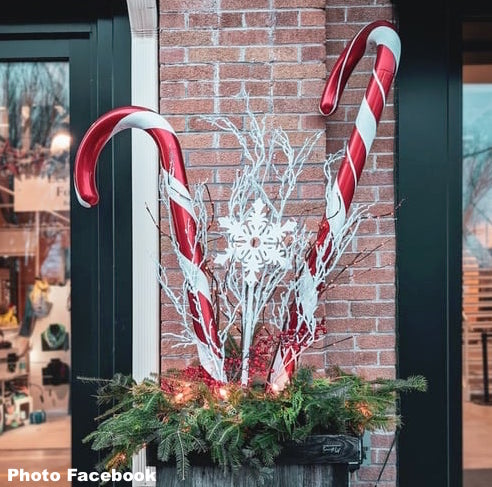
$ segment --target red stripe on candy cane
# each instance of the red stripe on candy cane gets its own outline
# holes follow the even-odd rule
[[[338,234],[343,226],[368,154],[376,134],[376,130],[393,80],[397,70],[400,57],[400,40],[392,24],[385,21],[378,21],[365,26],[349,43],[338,59],[328,79],[321,99],[320,108],[321,113],[328,116],[335,112],[344,88],[354,68],[369,47],[376,44],[377,50],[375,66],[358,113],[345,155],[337,174],[332,193],[334,197],[327,205],[326,211],[319,228],[316,243],[307,258],[307,264],[302,271],[314,274],[319,248],[326,248],[324,259],[328,265],[331,252],[333,235]],[[275,356],[269,383],[276,388],[282,388],[290,379],[296,367],[299,350],[293,350],[291,346],[284,346],[281,343]],[[296,333],[301,340],[300,349],[305,348],[302,342],[309,339],[307,327],[299,321],[296,304],[292,303],[290,310],[290,318],[285,327],[286,331]]]
[[[188,299],[193,321],[193,328],[198,340],[197,345],[200,362],[210,375],[217,380],[226,381],[221,354],[221,350],[208,282],[203,269],[203,255],[200,243],[196,241],[197,224],[188,185],[182,153],[179,142],[174,131],[168,122],[160,115],[146,108],[134,106],[126,106],[109,111],[94,122],[84,136],[79,146],[75,161],[74,180],[77,197],[81,205],[88,208],[97,205],[99,198],[96,183],[96,164],[100,153],[108,140],[120,131],[130,128],[137,128],[146,131],[157,144],[166,180],[174,232],[178,249],[183,258],[179,260],[184,274],[193,280],[196,292],[189,292]]]

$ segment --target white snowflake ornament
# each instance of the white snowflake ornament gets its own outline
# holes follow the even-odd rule
[[[245,281],[250,286],[257,282],[257,275],[264,266],[271,264],[286,269],[292,264],[285,258],[286,253],[284,240],[288,232],[292,232],[296,226],[296,222],[288,221],[282,225],[277,222],[269,221],[264,210],[265,205],[259,197],[253,204],[244,221],[239,221],[229,216],[218,218],[220,226],[226,229],[228,245],[224,253],[218,254],[215,259],[215,263],[223,265],[228,261],[232,262],[237,259],[245,269]]]

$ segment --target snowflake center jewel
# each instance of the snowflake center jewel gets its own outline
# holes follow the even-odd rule
[[[251,247],[256,248],[260,246],[260,239],[257,237],[252,237],[250,241],[250,243]]]
[[[257,275],[266,265],[275,265],[284,269],[289,268],[291,263],[286,259],[286,247],[284,240],[288,232],[292,232],[296,226],[295,221],[288,221],[283,224],[273,221],[273,217],[268,218],[264,210],[265,205],[259,197],[253,204],[243,220],[239,220],[231,216],[222,217],[218,219],[220,226],[226,229],[228,245],[224,253],[219,253],[216,257],[215,262],[223,265],[227,261],[232,262],[237,261],[242,265],[246,283],[252,285],[258,281]]]

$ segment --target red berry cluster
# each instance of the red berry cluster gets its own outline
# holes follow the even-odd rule
[[[250,383],[253,381],[258,381],[266,382],[268,376],[270,372],[271,363],[278,341],[273,335],[269,334],[257,338],[254,344],[250,347],[249,354],[249,377]]]
[[[315,331],[314,338],[316,342],[318,340],[327,334],[327,327],[325,318],[322,318],[317,324]]]
[[[301,348],[302,340],[299,340],[299,332],[290,328],[289,330],[282,331],[278,333],[280,343],[283,348],[287,350],[291,350],[295,353],[299,352]]]

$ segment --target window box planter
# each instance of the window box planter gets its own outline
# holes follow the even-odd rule
[[[363,458],[362,440],[360,437],[343,435],[311,435],[302,443],[289,442],[283,447],[270,476],[266,478],[264,484],[273,487],[347,487],[349,483],[349,473],[359,468]],[[214,465],[208,455],[190,455],[191,467],[184,481],[177,473],[175,463],[171,462],[164,463],[157,460],[155,447],[149,447],[147,451],[149,464],[156,467],[157,487],[214,487],[218,486],[255,487],[263,484],[255,478],[255,472],[248,468],[242,468],[234,474],[225,471],[220,467]]]

